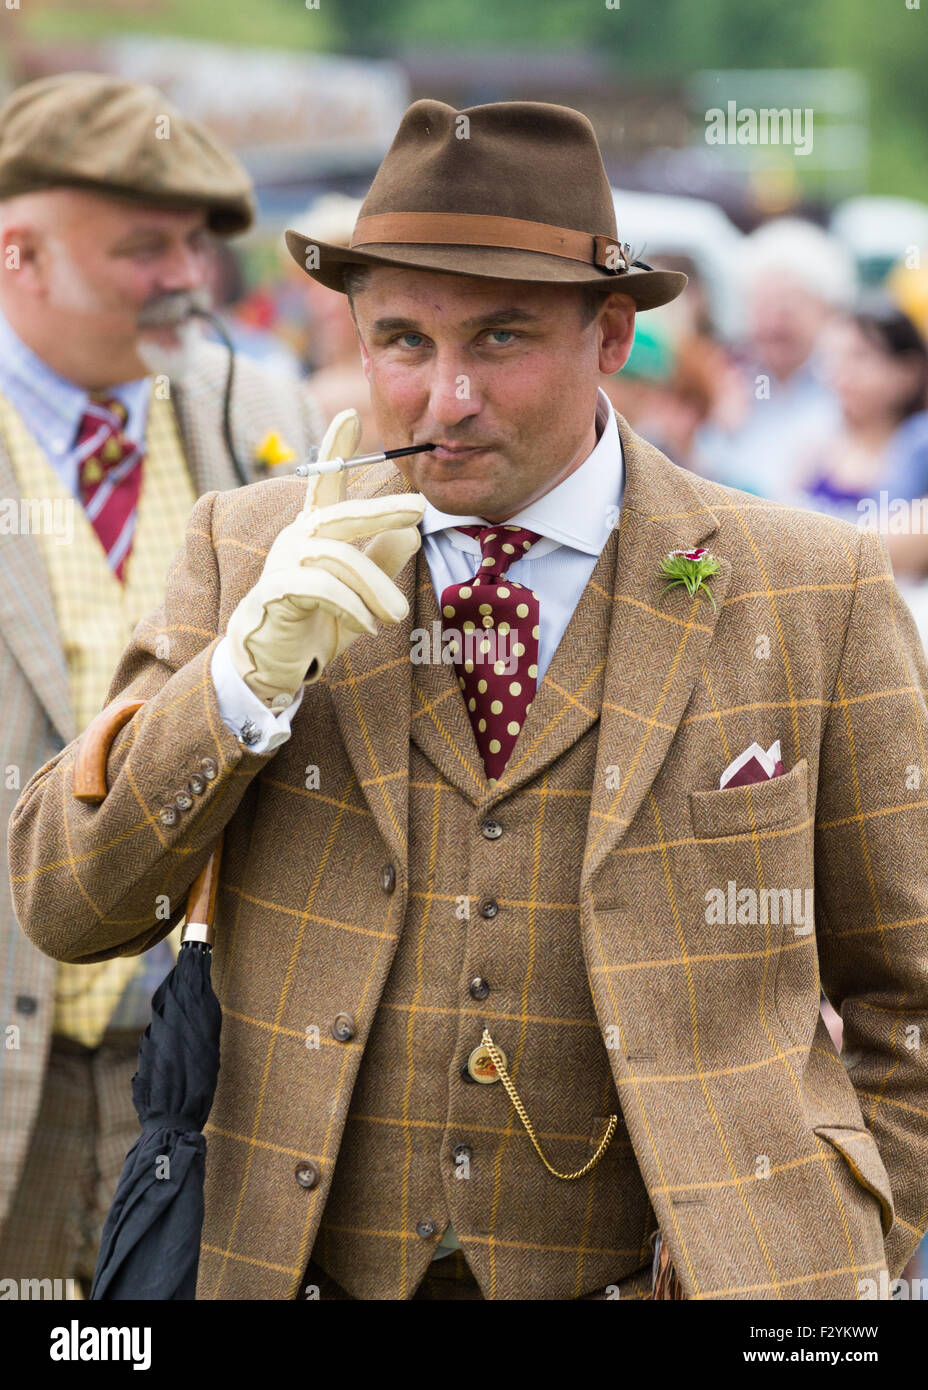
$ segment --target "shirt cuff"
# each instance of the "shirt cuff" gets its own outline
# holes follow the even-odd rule
[[[235,669],[231,660],[227,638],[223,637],[214,650],[210,669],[221,717],[227,728],[237,736],[250,752],[261,754],[273,750],[289,739],[291,731],[290,722],[302,702],[305,688],[301,686],[293,702],[276,716],[271,711],[250,688]]]

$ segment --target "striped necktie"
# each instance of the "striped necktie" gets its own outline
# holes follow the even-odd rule
[[[121,581],[125,581],[125,570],[131,550],[142,478],[143,449],[127,440],[123,432],[127,419],[126,407],[114,397],[91,393],[80,424],[76,443],[80,497],[88,518],[104,549],[110,567]]]

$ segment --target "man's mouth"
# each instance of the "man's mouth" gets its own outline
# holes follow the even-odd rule
[[[485,450],[487,446],[479,445],[452,445],[437,443],[434,449],[430,452],[430,456],[441,461],[461,461]]]

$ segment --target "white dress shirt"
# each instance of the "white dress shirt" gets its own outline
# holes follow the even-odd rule
[[[540,684],[613,527],[618,521],[624,484],[624,463],[615,415],[606,394],[599,389],[596,412],[597,443],[582,464],[546,494],[506,520],[538,533],[541,539],[508,567],[507,576],[538,593],[540,607],[538,679]],[[234,670],[224,638],[215,649],[210,669],[223,722],[253,751],[260,753],[276,748],[290,736],[290,721],[301,703],[303,687],[286,710],[275,716]],[[478,541],[454,528],[469,524],[489,525],[484,517],[443,513],[427,503],[419,529],[439,608],[443,589],[452,583],[463,583],[478,572],[482,554]]]

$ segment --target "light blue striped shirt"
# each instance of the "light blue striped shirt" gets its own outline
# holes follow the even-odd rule
[[[76,443],[80,423],[89,399],[89,392],[58,374],[21,340],[0,313],[0,391],[10,401],[72,495],[78,497],[78,461]],[[151,378],[143,378],[106,388],[107,392],[122,402],[128,413],[124,435],[135,445],[144,442]]]

